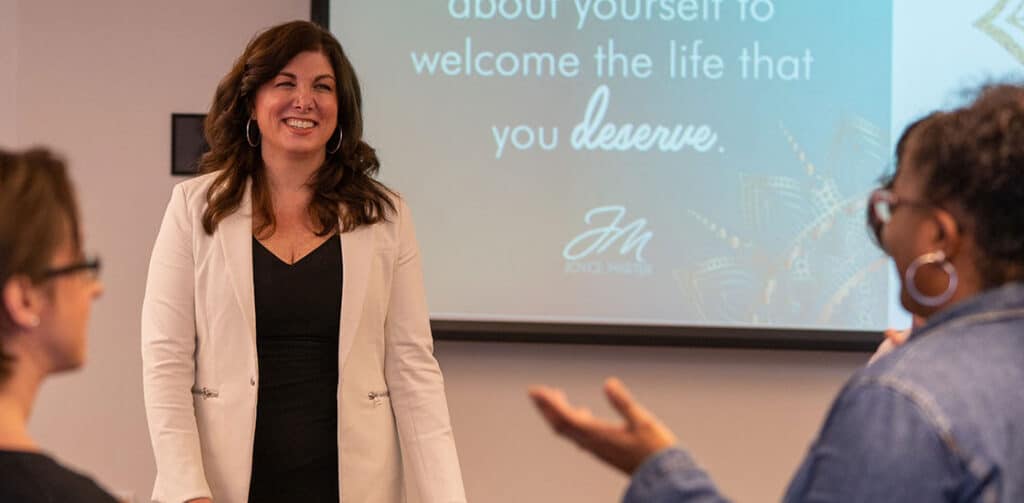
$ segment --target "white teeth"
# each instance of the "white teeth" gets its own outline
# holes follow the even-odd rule
[[[286,124],[292,127],[301,128],[305,129],[314,127],[316,125],[313,121],[297,119],[287,119]]]

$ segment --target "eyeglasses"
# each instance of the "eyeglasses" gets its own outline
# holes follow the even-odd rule
[[[870,194],[867,209],[867,216],[868,224],[872,231],[875,242],[880,246],[882,245],[881,233],[885,225],[890,222],[896,209],[902,205],[922,207],[931,207],[935,205],[922,201],[917,201],[901,198],[888,189],[877,189]]]
[[[101,260],[97,257],[92,257],[64,266],[56,268],[51,268],[44,271],[42,278],[44,280],[49,280],[57,277],[79,273],[84,271],[88,273],[91,280],[98,280],[101,268]]]

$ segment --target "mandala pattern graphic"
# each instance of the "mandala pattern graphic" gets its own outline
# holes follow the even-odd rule
[[[1020,63],[1024,64],[1024,0],[999,0],[991,9],[975,22],[975,26],[994,40],[1016,58]]]
[[[814,164],[793,133],[780,123],[778,132],[793,152],[793,162],[772,170],[778,175],[741,174],[735,197],[749,235],[736,234],[699,209],[687,209],[688,216],[720,242],[719,252],[702,258],[692,266],[675,268],[672,274],[686,304],[696,307],[698,317],[708,320],[788,326],[838,326],[873,329],[884,323],[887,298],[886,258],[869,237],[865,220],[867,191],[843,193],[840,188],[859,185],[850,179],[853,173],[875,173],[886,163],[887,137],[881,128],[860,117],[848,117],[837,125],[821,163]]]

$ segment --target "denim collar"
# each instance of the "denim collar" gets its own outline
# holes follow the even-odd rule
[[[1024,309],[1024,282],[1012,282],[982,292],[962,301],[934,314],[923,327],[913,330],[911,334],[911,339],[921,336],[938,329],[952,321],[969,316],[983,313],[1019,309]]]

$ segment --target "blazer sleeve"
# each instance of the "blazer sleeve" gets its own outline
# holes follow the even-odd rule
[[[174,188],[155,243],[150,262],[143,304],[141,324],[144,396],[148,425],[156,462],[157,472],[152,498],[157,502],[179,503],[193,498],[212,497],[204,473],[199,438],[191,390],[195,375],[196,328],[194,297],[194,280],[193,227],[184,187],[180,184]]]
[[[407,487],[414,493],[413,500],[425,503],[460,503],[466,500],[445,394],[443,378],[438,363],[433,355],[433,345],[422,275],[421,260],[410,213],[402,198],[396,198],[398,209],[396,216],[399,236],[399,242],[385,323],[386,352],[385,375],[397,424]]]

